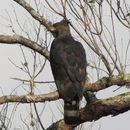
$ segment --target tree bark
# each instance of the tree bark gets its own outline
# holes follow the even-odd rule
[[[0,41],[2,45],[2,43],[7,44],[20,44],[31,49],[32,49],[42,55],[49,60],[49,52],[46,48],[41,46],[37,43],[26,38],[22,36],[18,35],[12,35],[14,36],[6,35],[0,35]]]
[[[46,20],[45,18],[44,20],[44,17],[39,15],[39,13],[34,10],[25,0],[13,0],[20,5],[25,9],[29,12],[27,13],[31,13],[29,14],[36,20],[37,20],[49,30],[52,30],[50,28],[52,27],[49,25],[53,24],[51,22]]]
[[[81,120],[80,120],[79,124],[78,124],[74,126],[69,126],[67,127],[63,120],[57,122],[53,124],[47,129],[45,130],[61,130],[60,128],[62,128],[62,130],[72,130],[73,128],[82,123],[89,121],[93,121],[93,120],[95,121],[102,117],[110,115],[115,116],[119,114],[123,113],[129,110],[130,110],[130,92],[123,94],[110,98],[106,99],[102,99],[97,101],[96,102],[89,105],[85,105],[87,106],[83,108],[80,110],[80,116]]]
[[[42,103],[46,101],[51,101],[59,99],[59,95],[57,91],[56,92],[52,92],[48,94],[34,95],[24,95],[20,96],[14,95],[9,95],[0,97],[0,104],[9,103],[17,102],[22,103],[31,103],[36,102],[34,103],[42,102]]]

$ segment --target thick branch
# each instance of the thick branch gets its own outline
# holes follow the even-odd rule
[[[123,113],[129,110],[130,110],[130,92],[129,92],[122,94],[111,98],[100,100],[94,103],[87,106],[86,107],[81,109],[80,112],[81,116],[81,120],[80,124],[81,123],[88,121],[97,120],[102,117],[105,116],[111,115],[115,116],[119,114]]]
[[[100,100],[92,104],[88,105],[80,110],[80,116],[81,120],[80,120],[79,124],[88,121],[97,120],[102,117],[105,116],[111,115],[115,116],[121,113],[128,111],[130,108],[130,92],[124,94],[122,94],[118,96],[106,99]],[[7,103],[16,102],[23,103],[40,102],[56,100],[59,98],[58,92],[53,92],[53,93],[37,95],[38,96],[34,95],[19,96],[13,95],[0,97],[0,104]],[[48,128],[48,130],[55,128],[55,130],[71,130],[73,126],[68,126],[64,123],[63,119],[62,121],[59,121]]]
[[[119,114],[127,111],[130,110],[130,92],[127,93],[123,94],[122,94],[118,96],[106,99],[100,100],[99,100],[96,102],[92,104],[88,105],[80,110],[80,117],[81,119],[79,123],[80,124],[84,122],[90,121],[97,120],[102,117],[106,116],[111,115],[115,116]],[[61,121],[59,121],[51,125],[47,130],[53,130],[51,129],[58,130],[72,130],[74,126],[68,126],[68,128],[62,119]]]
[[[34,103],[40,102],[51,101],[56,100],[60,97],[59,96],[58,92],[53,92],[48,94],[34,95],[26,95],[20,96],[12,95],[4,96],[0,97],[0,104],[9,103],[13,102],[26,103],[31,103],[36,102]]]
[[[16,35],[11,36],[7,35],[0,35],[0,41],[1,43],[10,44],[17,44],[18,43],[29,48],[34,50],[42,55],[48,59],[49,59],[49,54],[48,50],[44,47],[41,46],[35,42],[28,39],[22,36]]]
[[[80,116],[81,120],[80,120],[79,124],[88,121],[97,120],[102,117],[105,116],[111,115],[115,116],[119,114],[127,111],[130,110],[130,92],[124,94],[122,94],[118,96],[106,99],[99,100],[92,104],[88,105],[80,110]],[[34,95],[19,96],[13,95],[0,97],[0,104],[7,103],[16,102],[23,103],[40,102],[56,100],[59,98],[58,92],[53,92],[48,94]],[[54,128],[56,129],[54,130],[70,130],[75,126],[69,126],[65,124],[63,120],[61,121],[57,121],[59,122],[55,123],[46,130],[50,130]]]
[[[113,86],[113,85],[124,86],[124,85],[129,86],[130,84],[130,74],[125,74],[122,76],[118,75],[114,75],[110,77],[104,77],[94,83],[91,83],[87,81],[86,80],[85,89],[91,91],[96,92],[103,89]]]
[[[13,0],[16,2],[29,12],[33,18],[37,20],[49,30],[50,30],[50,28],[51,22],[46,20],[45,18],[44,20],[44,17],[39,15],[39,13],[34,10],[25,0]]]

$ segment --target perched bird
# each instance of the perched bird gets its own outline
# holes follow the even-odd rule
[[[64,101],[64,121],[68,124],[77,124],[79,121],[79,103],[82,98],[83,94],[83,88],[86,78],[86,64],[87,66],[85,50],[84,49],[80,42],[76,41],[72,36],[70,32],[69,23],[69,21],[67,20],[63,20],[61,21],[56,23],[51,27],[51,31],[53,34],[55,38],[52,43],[50,53],[50,63],[55,82],[60,96]]]

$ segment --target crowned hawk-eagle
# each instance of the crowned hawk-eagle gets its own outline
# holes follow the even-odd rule
[[[50,63],[55,82],[60,96],[64,101],[64,121],[68,124],[77,124],[79,120],[79,103],[82,98],[83,94],[83,88],[86,78],[86,64],[87,66],[86,60],[86,56],[85,51],[81,43],[75,40],[70,33],[69,22],[68,20],[63,20],[61,21],[56,23],[51,27],[51,31],[53,34],[55,38],[52,43],[50,51]]]

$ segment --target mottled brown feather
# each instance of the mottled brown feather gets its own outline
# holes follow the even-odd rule
[[[65,122],[69,124],[73,124],[78,123],[78,118],[80,117],[77,117],[79,110],[79,102],[82,98],[83,94],[83,86],[85,82],[86,78],[86,64],[87,66],[86,59],[85,51],[84,49],[80,42],[77,41],[71,36],[69,26],[67,21],[63,20],[62,21],[57,23],[53,25],[56,29],[54,33],[56,37],[52,43],[50,53],[50,62],[52,70],[53,75],[57,86],[57,88],[61,97],[63,98],[64,102],[65,115],[64,116]],[[76,116],[69,115],[70,111],[71,111],[74,113],[78,113],[74,115]],[[73,103],[76,102],[76,104]],[[67,111],[68,109],[68,113]]]

